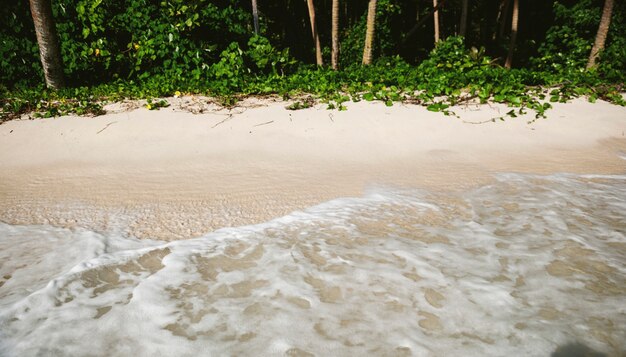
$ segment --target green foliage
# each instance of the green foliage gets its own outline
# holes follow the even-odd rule
[[[209,83],[208,87],[217,94],[226,94],[251,90],[256,93],[272,92],[271,82],[279,79],[283,76],[285,72],[292,68],[295,62],[289,55],[288,48],[281,51],[274,48],[265,37],[253,36],[248,42],[245,51],[241,49],[238,43],[232,42],[220,55],[220,60],[211,66],[208,72]],[[262,88],[246,86],[246,82],[259,80],[270,82]]]
[[[132,79],[144,79],[156,74],[206,80],[206,70],[219,59],[219,55],[232,41],[246,41],[249,33],[250,14],[235,0],[127,0],[114,1],[92,0],[59,0],[52,2],[57,31],[60,38],[62,57],[68,82],[78,85],[101,83],[121,78]],[[8,86],[41,84],[42,78],[33,26],[27,0],[19,0],[0,6],[0,82]]]
[[[569,69],[576,70],[582,70],[586,64],[591,48],[593,44],[593,40],[599,19],[600,8],[591,6],[592,0],[582,0],[570,8],[558,2],[554,3],[555,23],[548,31],[546,35],[546,40],[540,45],[539,52],[540,57],[535,60],[536,67],[541,70],[551,70],[559,73]]]
[[[621,105],[626,104],[621,96],[622,84],[609,84],[595,72],[575,72],[566,77],[521,69],[507,70],[497,65],[480,49],[465,49],[463,38],[451,37],[439,43],[427,59],[417,67],[409,65],[399,57],[381,58],[370,66],[353,65],[341,71],[311,66],[290,69],[293,63],[287,52],[275,50],[266,39],[254,37],[243,50],[235,41],[221,53],[219,61],[208,68],[205,75],[208,82],[162,74],[138,80],[120,80],[96,86],[50,91],[41,88],[9,91],[5,88],[0,93],[1,117],[6,120],[27,112],[46,117],[71,113],[97,115],[102,112],[102,103],[127,98],[157,98],[188,93],[195,93],[216,96],[223,106],[233,106],[241,94],[277,94],[287,98],[306,95],[286,108],[295,110],[313,106],[316,97],[327,104],[328,109],[346,110],[346,101],[380,101],[390,106],[397,102],[408,102],[424,106],[427,110],[454,116],[454,106],[473,100],[483,103],[494,102],[504,104],[512,108],[504,115],[513,118],[531,111],[537,118],[544,117],[552,102],[564,102],[580,96],[586,96],[592,101],[603,99]],[[149,99],[146,106],[150,109],[157,109],[169,105],[166,101]],[[268,61],[259,61],[268,57]],[[543,88],[552,88],[549,92]]]
[[[244,65],[243,52],[237,43],[234,42],[229,45],[227,49],[222,52],[220,56],[220,60],[210,68],[210,74],[213,79],[213,88],[218,94],[222,94],[241,90],[244,82],[244,76],[246,69]]]
[[[170,105],[167,101],[163,99],[154,101],[150,98],[148,98],[146,102],[145,107],[149,110],[158,110],[161,108],[169,107]]]
[[[283,74],[291,69],[296,63],[295,59],[291,58],[289,53],[289,49],[278,50],[272,46],[267,38],[261,36],[255,35],[248,42],[248,47],[246,54],[249,59],[251,70],[258,74],[267,74],[269,73],[274,75]]]
[[[388,56],[392,55],[396,47],[396,38],[399,34],[392,31],[392,25],[402,13],[402,2],[395,0],[379,0],[377,3],[376,20],[376,32],[374,40],[373,49],[374,57]],[[366,28],[367,12],[365,12],[353,26],[347,28],[341,37],[341,55],[340,60],[343,67],[361,63],[363,53],[365,32]]]
[[[390,106],[397,102],[408,102],[424,106],[428,110],[454,115],[454,106],[471,101],[501,103],[512,107],[504,116],[515,117],[531,111],[541,118],[551,107],[550,102],[563,102],[585,95],[591,102],[601,98],[624,106],[622,95],[626,55],[626,29],[615,24],[623,23],[625,4],[617,4],[606,49],[601,55],[600,66],[592,71],[583,71],[599,19],[602,0],[564,1],[554,6],[556,20],[549,30],[531,69],[507,70],[497,65],[484,47],[466,48],[466,39],[452,36],[440,42],[418,66],[396,54],[399,44],[399,24],[406,18],[407,6],[399,0],[378,0],[375,63],[365,67],[360,65],[365,27],[365,12],[359,12],[344,28],[341,45],[342,70],[336,71],[298,62],[287,47],[276,46],[284,35],[271,34],[271,40],[262,36],[252,35],[249,11],[236,0],[60,0],[53,2],[66,74],[74,87],[57,92],[41,88],[42,76],[34,34],[26,0],[0,7],[0,14],[5,21],[0,23],[0,120],[8,120],[26,112],[45,117],[68,114],[101,115],[103,103],[124,99],[148,99],[147,108],[156,110],[169,104],[160,99],[181,92],[214,96],[222,106],[233,106],[242,96],[275,94],[288,98],[298,98],[288,109],[303,109],[318,101],[326,103],[328,109],[345,110],[347,101],[380,101]],[[354,3],[356,9],[364,9],[365,3]],[[262,28],[276,25],[265,21]],[[297,33],[295,37],[302,39],[303,33]]]
[[[40,83],[43,79],[43,74],[38,59],[38,48],[30,17],[27,1],[6,1],[0,7],[0,84],[10,85],[32,83]]]
[[[289,105],[285,107],[288,110],[299,110],[308,108],[312,107],[315,103],[315,99],[310,96],[308,96],[301,100],[298,100]]]
[[[450,37],[444,41],[440,41],[427,59],[422,62],[418,68],[419,75],[418,79],[421,84],[418,88],[427,91],[429,96],[438,95],[450,95],[456,89],[463,88],[475,84],[480,85],[492,76],[497,76],[501,74],[499,69],[492,66],[489,58],[483,55],[484,51],[475,49],[468,51],[465,47],[463,37]]]
[[[55,117],[60,115],[75,114],[81,116],[89,115],[94,116],[101,115],[105,113],[100,102],[86,89],[60,92],[53,91],[49,91],[40,87],[35,89],[23,90],[16,91],[11,93],[5,90],[0,91],[0,124],[5,121],[18,117],[23,114],[28,113],[32,113],[34,117],[43,118]]]
[[[535,70],[549,72],[556,76],[569,76],[577,72],[580,73],[584,71],[596,35],[604,1],[596,0],[582,0],[574,2],[570,5],[560,2],[554,2],[555,23],[547,31],[545,40],[540,45],[537,57],[532,59]],[[609,28],[609,34],[605,50],[601,56],[597,70],[600,76],[613,83],[623,82],[626,77],[626,28],[622,25],[626,20],[624,16],[624,4],[618,1],[613,12],[612,24]]]

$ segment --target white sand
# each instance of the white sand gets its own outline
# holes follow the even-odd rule
[[[618,154],[626,151],[626,109],[603,102],[592,104],[580,99],[568,104],[555,104],[547,118],[531,122],[533,115],[471,125],[502,115],[510,109],[497,106],[468,106],[454,109],[461,118],[449,117],[410,105],[387,107],[380,103],[348,103],[348,111],[327,111],[323,105],[301,111],[287,111],[284,102],[268,100],[248,100],[232,111],[210,108],[201,115],[175,109],[122,111],[95,118],[65,117],[53,119],[17,120],[0,125],[0,220],[12,224],[47,224],[105,229],[113,227],[112,212],[134,212],[130,233],[140,237],[174,239],[196,236],[219,227],[255,223],[337,197],[359,195],[368,187],[375,185],[422,187],[432,189],[463,189],[487,182],[495,172],[551,173],[556,172],[593,173],[624,173],[626,166]],[[172,101],[202,101],[198,98],[172,99]]]

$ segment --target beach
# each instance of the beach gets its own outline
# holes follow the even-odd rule
[[[590,103],[581,98],[565,104],[555,103],[544,119],[530,112],[514,118],[504,116],[511,109],[497,104],[469,104],[451,108],[455,115],[446,116],[411,104],[347,103],[346,111],[328,110],[323,103],[304,110],[287,111],[288,102],[272,98],[250,98],[229,109],[214,104],[206,97],[167,98],[172,106],[151,112],[136,102],[109,104],[106,116],[16,120],[0,124],[0,354],[10,356],[37,355],[65,356],[240,355],[296,356],[329,355],[434,356],[457,355],[549,355],[563,350],[621,356],[626,350],[626,312],[623,305],[626,286],[626,108],[604,102]]]
[[[128,210],[141,213],[130,231],[133,236],[169,240],[195,237],[217,228],[262,222],[333,198],[360,196],[368,188],[377,185],[428,189],[461,190],[487,183],[499,172],[546,174],[562,172],[575,173],[623,173],[626,167],[618,152],[626,151],[626,109],[603,102],[592,104],[580,99],[568,104],[555,104],[547,119],[536,119],[532,113],[514,118],[498,119],[511,109],[496,104],[459,106],[453,110],[460,118],[430,112],[421,107],[408,105],[387,106],[371,102],[348,103],[348,111],[326,110],[324,103],[306,110],[288,111],[283,101],[248,99],[232,110],[223,109],[202,98],[171,98],[172,107],[156,111],[139,108],[128,112],[121,104],[111,105],[111,114],[93,118],[70,117],[13,121],[0,126],[0,220],[12,224],[50,224],[63,227],[79,226],[107,230],[109,211]],[[76,206],[78,212],[54,209],[60,205]],[[181,107],[204,110],[203,114],[193,114]]]

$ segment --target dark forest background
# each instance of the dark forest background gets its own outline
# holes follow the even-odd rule
[[[139,78],[155,74],[165,74],[198,78],[205,76],[209,67],[220,61],[220,55],[233,41],[245,50],[254,34],[251,1],[222,0],[53,0],[53,12],[60,40],[65,73],[75,85],[91,84],[122,78]],[[602,0],[522,0],[519,7],[519,28],[513,63],[514,67],[557,70],[584,68],[596,33],[603,5]],[[434,47],[433,32],[432,0],[378,0],[373,60],[399,55],[408,64],[420,64]],[[39,83],[43,79],[34,29],[27,0],[4,1],[0,9],[0,81],[6,85]],[[289,56],[300,64],[315,64],[315,52],[305,0],[259,0],[260,34],[268,40],[273,53],[289,48]],[[483,0],[469,1],[468,26],[464,42],[467,47],[484,48],[484,54],[501,64],[506,56],[509,44],[512,1]],[[340,4],[340,66],[344,68],[360,63],[364,44],[367,0],[342,0]],[[615,5],[603,63],[622,73],[626,68],[626,29],[624,22],[626,4],[619,0]],[[331,24],[331,0],[315,0],[316,18],[325,64],[330,62]],[[447,0],[439,13],[442,39],[459,34],[461,0]],[[411,35],[407,35],[414,25],[426,16],[431,17]]]

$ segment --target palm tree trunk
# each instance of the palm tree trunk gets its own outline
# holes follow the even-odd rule
[[[259,35],[259,18],[258,13],[257,0],[252,0],[252,8],[254,24],[254,28],[255,34]]]
[[[36,33],[42,66],[44,73],[46,84],[49,88],[57,89],[65,86],[63,68],[59,43],[54,22],[50,0],[30,0],[30,7]]]
[[[468,0],[463,0],[462,2],[462,6],[461,19],[460,24],[459,35],[465,37],[466,35],[467,24],[468,12]]]
[[[372,50],[375,33],[375,22],[376,12],[377,0],[369,0],[367,19],[366,35],[365,40],[362,64],[367,65],[371,64],[372,60]]]
[[[332,46],[331,61],[332,69],[336,70],[338,69],[339,47],[339,0],[333,0],[332,3]]]
[[[320,43],[317,29],[316,25],[315,14],[315,10],[313,0],[307,0],[307,4],[309,13],[312,34],[315,45],[316,53],[316,62],[318,66],[323,66],[323,61]]]
[[[439,42],[440,38],[439,27],[439,13],[437,3],[438,0],[433,0],[433,8],[435,8],[434,15],[434,38],[435,44]]]
[[[512,64],[514,51],[515,47],[518,30],[519,6],[519,0],[514,0],[513,7],[512,21],[511,28],[510,42],[509,47],[507,58],[505,64],[505,68],[511,68]]]
[[[597,58],[600,51],[604,50],[605,43],[607,36],[610,24],[613,5],[614,1],[612,0],[605,0],[604,6],[600,23],[598,29],[593,48],[592,48],[588,62],[586,68],[589,69],[595,67]]]

